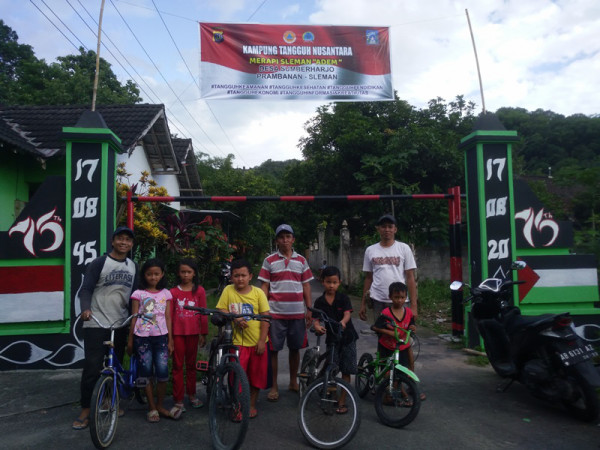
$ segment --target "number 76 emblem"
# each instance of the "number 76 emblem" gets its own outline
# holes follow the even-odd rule
[[[16,233],[23,233],[23,244],[27,251],[33,256],[37,256],[33,245],[35,234],[40,235],[46,232],[51,232],[53,235],[53,241],[51,245],[38,251],[45,252],[51,252],[59,248],[62,244],[64,240],[64,231],[60,222],[60,218],[55,215],[57,207],[43,215],[36,221],[29,217],[17,223],[8,230],[9,237]]]

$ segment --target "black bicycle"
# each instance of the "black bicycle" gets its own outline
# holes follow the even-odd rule
[[[233,344],[233,329],[232,322],[238,318],[244,318],[250,320],[271,321],[269,315],[227,313],[217,309],[212,309],[190,306],[183,306],[186,309],[195,311],[199,314],[211,316],[211,322],[220,328],[218,334],[211,342],[210,346],[209,361],[197,361],[197,369],[206,372],[205,380],[207,388],[207,396],[209,408],[209,426],[214,449],[222,450],[231,450],[240,448],[243,443],[248,426],[250,407],[250,389],[246,374],[239,363],[239,348]]]
[[[304,361],[308,365],[310,374],[308,377],[300,377],[300,383],[311,380],[319,364],[319,360],[325,361],[316,378],[306,388],[300,400],[298,416],[298,423],[305,438],[315,447],[325,449],[332,449],[341,447],[350,441],[358,430],[361,421],[360,408],[357,393],[351,385],[335,375],[339,372],[336,355],[339,351],[341,343],[342,328],[341,324],[331,319],[320,309],[310,308],[313,318],[321,320],[325,325],[328,334],[333,337],[328,344],[326,352],[322,355],[314,349],[307,350],[311,356]],[[346,408],[342,412],[339,401],[344,398]]]

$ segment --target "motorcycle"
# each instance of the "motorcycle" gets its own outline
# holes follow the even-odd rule
[[[220,263],[218,279],[218,286],[215,291],[215,296],[220,297],[222,293],[224,288],[231,282],[231,263],[227,261]]]
[[[471,302],[471,313],[484,343],[486,353],[491,365],[497,374],[509,381],[497,388],[498,392],[505,392],[515,380],[519,381],[536,397],[563,405],[565,409],[579,419],[586,421],[596,420],[600,411],[599,395],[595,388],[600,386],[600,374],[592,362],[598,354],[591,343],[581,338],[574,326],[569,313],[522,316],[519,307],[511,305],[513,286],[524,282],[497,278],[488,278],[475,287],[470,287],[471,293],[464,303]],[[527,266],[523,261],[516,261],[511,268],[516,271]],[[464,283],[456,280],[449,288],[460,291]]]

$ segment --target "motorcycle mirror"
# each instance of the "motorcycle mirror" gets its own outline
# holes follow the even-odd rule
[[[527,265],[525,261],[517,260],[512,263],[511,268],[514,270],[519,270],[524,269]]]
[[[454,291],[457,291],[461,289],[463,285],[464,284],[460,281],[453,281],[450,285],[450,289]]]

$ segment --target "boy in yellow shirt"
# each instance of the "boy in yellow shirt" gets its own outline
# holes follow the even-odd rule
[[[250,386],[250,419],[257,416],[256,403],[260,389],[265,389],[268,385],[268,352],[265,347],[268,340],[269,323],[265,321],[247,320],[243,318],[237,318],[234,325],[233,343],[239,347],[239,357],[240,363],[247,375]],[[252,275],[250,263],[243,259],[236,259],[231,264],[231,274],[232,284],[225,287],[215,308],[228,312],[238,314],[269,314],[269,304],[263,290],[250,285]]]

